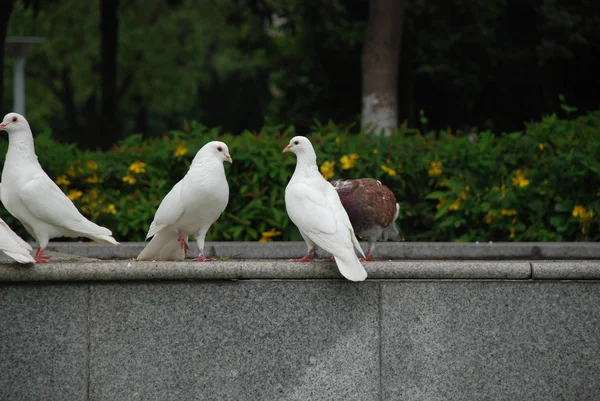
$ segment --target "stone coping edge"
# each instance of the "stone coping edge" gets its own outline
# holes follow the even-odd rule
[[[84,261],[61,261],[35,265],[0,264],[0,282],[78,281],[175,280],[247,280],[266,279],[283,280],[306,279],[343,279],[333,262],[319,261],[307,263],[297,263],[284,260],[219,260],[212,262],[193,262],[189,260],[178,262],[167,262],[124,260],[100,261],[86,260]],[[369,275],[368,280],[379,279],[456,279],[524,280],[600,280],[600,261],[575,261],[571,262],[557,261],[538,262],[518,261],[378,261],[363,263]]]
[[[530,260],[600,260],[600,243],[592,242],[529,242],[465,243],[441,242],[383,242],[377,243],[373,253],[374,257],[383,260]],[[205,255],[242,259],[285,259],[301,257],[306,251],[306,245],[302,242],[207,242],[205,248]],[[116,246],[105,245],[91,242],[58,242],[50,242],[48,250],[85,257],[104,259],[124,259],[135,258],[145,246],[145,242],[126,242]],[[196,244],[191,242],[190,255],[196,256],[198,252]],[[317,257],[323,258],[330,255],[318,250]],[[362,246],[365,251],[367,244],[363,242]]]

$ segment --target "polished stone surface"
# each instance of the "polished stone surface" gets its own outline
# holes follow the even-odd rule
[[[194,262],[190,260],[174,262],[137,261],[133,260],[119,261],[113,260],[92,262],[88,259],[56,261],[46,264],[29,265],[9,264],[0,264],[0,281],[68,281],[127,280],[243,280],[270,279],[345,279],[339,272],[335,263],[321,260],[305,263],[292,262],[288,260],[241,260],[233,259],[208,262]],[[531,279],[531,267],[528,262],[520,261],[377,261],[363,263],[368,274],[368,279]]]
[[[90,400],[189,400],[193,399],[222,400],[379,400],[378,287],[377,283],[256,281],[232,283],[165,283],[93,284],[91,294],[91,347]]]
[[[482,281],[454,282],[412,282],[382,283],[382,400],[436,401],[461,400],[596,400],[600,392],[600,288],[600,282],[486,282]]]
[[[85,400],[87,395],[88,333],[87,318],[89,287],[84,284],[39,285],[35,284],[19,284],[17,285],[0,285],[0,400],[21,401],[31,401],[36,400],[55,401]]]

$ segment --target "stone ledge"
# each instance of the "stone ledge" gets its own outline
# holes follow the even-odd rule
[[[574,260],[600,260],[600,243],[592,242],[549,243],[533,242],[461,243],[439,242],[385,242],[377,244],[373,253],[374,257],[384,260],[388,259],[401,260]],[[205,249],[206,255],[244,259],[283,259],[303,256],[306,251],[304,242],[272,242],[268,243],[252,242],[207,242]],[[145,242],[125,242],[118,246],[110,246],[89,242],[51,242],[48,249],[54,251],[70,254],[102,259],[122,259],[135,258],[145,246]],[[198,251],[196,244],[191,242],[191,255],[197,255]],[[318,250],[317,256],[322,258],[328,255]],[[366,243],[362,242],[362,246],[366,251]]]
[[[190,261],[172,262],[137,261],[133,260],[93,261],[86,259],[75,261],[72,257],[61,261],[59,256],[51,255],[55,261],[47,264],[32,265],[0,264],[0,282],[55,281],[93,281],[132,280],[245,280],[268,279],[282,280],[297,279],[343,279],[333,262],[319,261],[308,263],[298,263],[285,260],[222,260],[198,263]],[[467,279],[526,280],[531,279],[531,264],[525,261],[514,262],[492,261],[377,261],[364,263],[370,279]]]
[[[534,279],[539,280],[600,280],[600,261],[546,261],[544,262],[532,262],[532,274]]]

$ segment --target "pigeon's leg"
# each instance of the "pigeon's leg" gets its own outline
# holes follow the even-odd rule
[[[366,253],[364,258],[360,258],[360,261],[374,261],[377,259],[374,259],[371,255],[371,253],[374,247],[374,242],[369,241],[369,244],[367,253]]]
[[[195,235],[197,244],[200,251],[199,256],[191,261],[195,261],[200,262],[207,261],[213,261],[216,259],[212,258],[208,258],[204,255],[203,251],[206,233],[207,233],[208,227],[207,228],[199,230]]]
[[[309,262],[316,261],[310,257],[314,252],[314,248],[311,248],[304,257],[300,259],[293,259],[290,261],[297,262]]]
[[[178,241],[180,245],[181,248],[186,256],[189,251],[189,246],[187,242],[187,237],[185,236],[181,233],[179,233],[178,236]]]
[[[38,263],[48,263],[49,261],[49,257],[47,256],[43,256],[44,248],[39,247],[37,251],[35,257],[35,262]]]

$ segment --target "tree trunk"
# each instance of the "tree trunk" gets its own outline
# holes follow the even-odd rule
[[[117,73],[118,29],[118,0],[100,0],[101,16],[100,26],[101,36],[101,89],[100,136],[97,142],[102,148],[108,148],[112,146],[120,136],[120,120],[118,112]]]
[[[4,82],[4,70],[5,48],[5,42],[7,34],[7,30],[10,17],[13,8],[14,0],[7,0],[2,2],[1,1],[0,12],[0,111],[5,110],[3,106]]]
[[[367,127],[368,131],[380,135],[382,131],[387,136],[391,135],[392,128],[398,125],[397,98],[398,70],[404,14],[404,6],[405,0],[370,0],[368,24],[363,51],[363,79],[362,112],[363,126]]]

